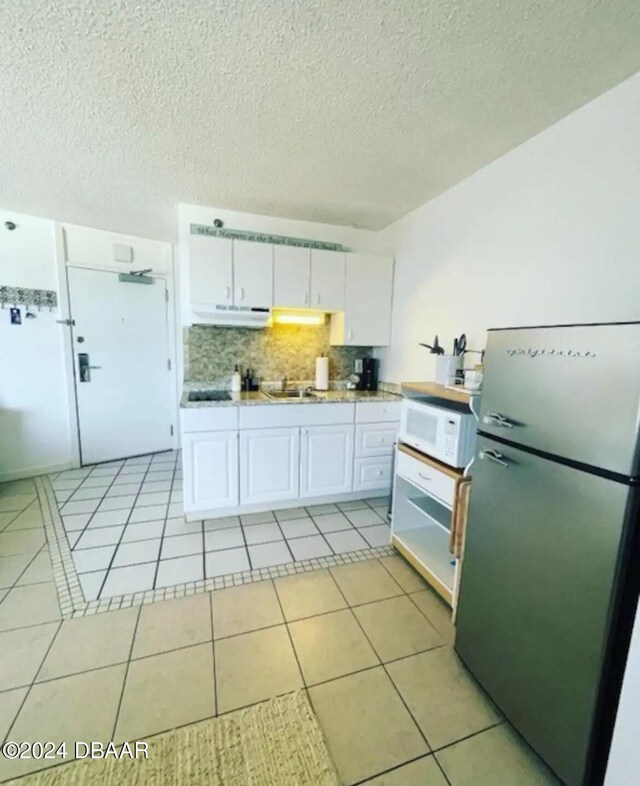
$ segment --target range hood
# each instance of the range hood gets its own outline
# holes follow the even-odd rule
[[[258,329],[263,329],[271,324],[271,309],[244,308],[229,306],[218,306],[207,304],[191,304],[192,324],[213,325],[227,327],[240,327]]]

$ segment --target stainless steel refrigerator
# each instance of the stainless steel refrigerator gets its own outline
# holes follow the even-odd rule
[[[640,322],[638,323],[489,330],[468,523],[457,618],[456,650],[470,670],[520,733],[563,782],[572,786],[602,783],[640,581],[639,509],[640,505]]]

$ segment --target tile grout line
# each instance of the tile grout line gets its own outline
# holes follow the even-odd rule
[[[218,689],[217,684],[216,661],[215,629],[213,609],[213,592],[208,592],[209,600],[209,617],[211,628],[212,661],[213,673],[214,701],[214,715],[218,717]]]
[[[121,710],[122,703],[126,687],[134,647],[142,612],[142,606],[140,606],[137,611],[136,620],[130,647],[129,650],[129,656],[126,665],[119,699],[114,718],[113,731],[112,730],[111,740],[115,740],[115,734]]]
[[[91,521],[101,505],[105,501],[108,492],[114,484],[116,479],[119,475],[124,466],[124,462],[116,471],[101,497],[95,497],[100,499],[98,504],[91,513],[79,536],[76,540],[75,545],[71,549],[72,553],[75,549],[75,546],[84,535],[88,528]],[[101,465],[93,465],[78,487],[79,488],[85,480],[92,476],[96,468]],[[65,502],[60,513],[63,519],[63,525],[64,523],[64,507],[67,503]],[[94,477],[102,477],[100,474]]]
[[[109,578],[113,565],[114,560],[118,550],[127,525],[135,507],[137,500],[140,495],[142,487],[149,473],[153,456],[149,462],[143,476],[139,491],[136,495],[121,534],[106,571],[105,576],[98,593],[97,594],[97,599],[101,600],[102,593]],[[165,526],[166,524],[166,513],[165,515]]]
[[[388,671],[385,664],[379,655],[373,643],[361,624],[357,616],[354,612],[350,604],[349,607],[361,631],[378,658],[386,676],[400,699],[416,728],[423,739],[429,751],[433,750],[425,734],[422,730],[408,706],[404,698],[395,684]],[[333,580],[347,603],[349,603],[333,574],[330,572]],[[394,578],[393,580],[403,592],[406,596],[406,594],[402,588]]]
[[[371,783],[383,776],[399,770],[406,766],[430,757],[435,758],[433,752],[429,752],[410,759],[406,761],[376,773],[371,776],[353,783],[349,786],[364,786],[369,783]],[[450,781],[445,777],[447,786],[451,786]],[[436,762],[437,766],[441,769],[438,763]]]
[[[49,644],[41,662],[32,681],[27,687],[24,698],[16,712],[3,740],[3,744],[8,740],[12,730],[35,684],[36,678],[41,669],[44,662],[48,656],[54,642],[55,641],[62,626],[63,621],[59,620],[57,628]],[[49,623],[41,623],[44,624],[51,624]]]
[[[169,517],[168,514],[169,506],[167,506],[166,513],[160,538],[160,545],[156,562],[156,567],[151,589],[155,591],[160,565],[161,558],[163,550],[165,534]],[[174,466],[171,484],[171,493],[173,490],[173,485],[175,481],[175,477],[177,470],[178,456],[176,456],[176,462]]]
[[[290,645],[294,654],[296,662],[304,690],[308,690],[307,682],[293,640],[280,598],[276,588],[275,581],[271,578],[271,587],[275,595],[286,630]],[[307,691],[308,698],[310,698]]]

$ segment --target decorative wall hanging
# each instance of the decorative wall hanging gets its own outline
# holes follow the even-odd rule
[[[190,224],[190,234],[241,240],[279,245],[295,246],[322,250],[341,251],[345,250],[341,244],[322,241],[269,234],[221,228],[206,225]]]
[[[0,286],[0,307],[3,308],[8,304],[12,306],[24,305],[25,307],[34,306],[39,310],[43,308],[47,308],[51,311],[57,308],[57,292],[49,290],[33,289],[17,287]]]

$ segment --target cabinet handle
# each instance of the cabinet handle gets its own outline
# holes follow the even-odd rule
[[[320,304],[321,298],[320,294],[317,294],[316,297],[316,304]]]
[[[240,287],[240,300],[244,300],[245,294],[244,288],[242,287]]]
[[[309,303],[309,295],[307,291],[305,291],[304,296],[304,301],[305,305]]]
[[[302,433],[304,436],[308,435],[308,430],[306,429],[302,429]]]
[[[501,427],[512,428],[514,424],[506,417],[502,414],[493,412],[488,412],[483,418],[483,422],[488,425],[491,425]]]
[[[509,463],[503,459],[505,458],[502,453],[494,449],[486,448],[479,451],[479,459],[488,459],[504,468],[509,468]]]
[[[226,299],[229,300],[231,299],[231,288],[230,286],[226,286]]]
[[[432,478],[426,476],[419,472],[418,474],[421,479],[427,482],[431,482]]]
[[[353,338],[353,332],[350,328],[347,333],[347,338],[350,340],[354,339]]]

